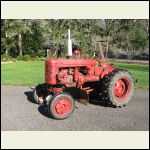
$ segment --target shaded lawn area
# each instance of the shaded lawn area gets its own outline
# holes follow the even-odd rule
[[[20,61],[13,63],[9,64],[5,64],[1,65],[1,84],[4,85],[27,85],[34,86],[38,84],[39,83],[44,83],[45,78],[44,77],[45,74],[44,61]],[[135,86],[138,88],[149,88],[149,65],[133,64],[127,64],[119,63],[115,63],[115,65],[119,68],[126,69],[133,74],[134,78],[138,80],[138,82]]]

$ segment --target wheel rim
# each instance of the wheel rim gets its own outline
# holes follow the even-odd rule
[[[119,100],[125,100],[127,97],[130,91],[130,85],[129,80],[125,78],[120,78],[122,79],[117,80],[114,85],[114,94],[118,101]]]
[[[57,100],[54,104],[54,109],[57,114],[63,116],[68,114],[69,112],[70,114],[72,104],[71,103],[69,99],[65,98],[61,98]]]

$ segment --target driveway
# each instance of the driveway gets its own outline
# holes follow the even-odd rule
[[[1,86],[1,130],[4,131],[46,131],[44,130],[51,131],[109,131],[149,131],[149,90],[136,90],[131,100],[126,107],[120,108],[113,108],[103,104],[104,103],[88,103],[88,105],[84,105],[78,102],[75,102],[76,108],[73,114],[68,118],[64,120],[55,120],[50,118],[45,108],[34,103],[32,96],[32,89],[28,87],[18,86]]]

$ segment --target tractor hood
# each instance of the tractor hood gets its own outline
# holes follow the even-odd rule
[[[53,65],[54,63],[55,67],[57,64],[57,67],[80,67],[82,66],[85,67],[83,66],[88,67],[92,67],[96,65],[96,61],[94,60],[86,59],[82,58],[78,59],[65,59],[59,58],[61,59],[54,58],[50,58],[46,60],[46,64]]]

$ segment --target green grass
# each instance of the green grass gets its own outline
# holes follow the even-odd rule
[[[35,85],[39,83],[43,83],[45,78],[44,77],[45,72],[44,67],[44,61],[19,61],[14,63],[8,64],[2,64],[1,67],[1,75],[2,73],[1,80],[1,84],[6,85]]]
[[[138,88],[145,88],[145,89],[149,88],[149,65],[133,64],[127,64],[119,63],[115,63],[115,65],[119,68],[126,69],[130,72],[131,72],[135,80],[136,78],[138,82],[136,84],[135,82],[135,87]]]
[[[44,77],[45,72],[44,67],[44,61],[19,61],[9,64],[2,64],[1,67],[1,84],[4,85],[36,85],[39,83],[43,83],[45,78]],[[149,65],[131,64],[129,64],[115,63],[116,66],[123,69],[126,69],[133,74],[133,77],[138,80],[138,83],[135,84],[136,88],[149,88]]]

